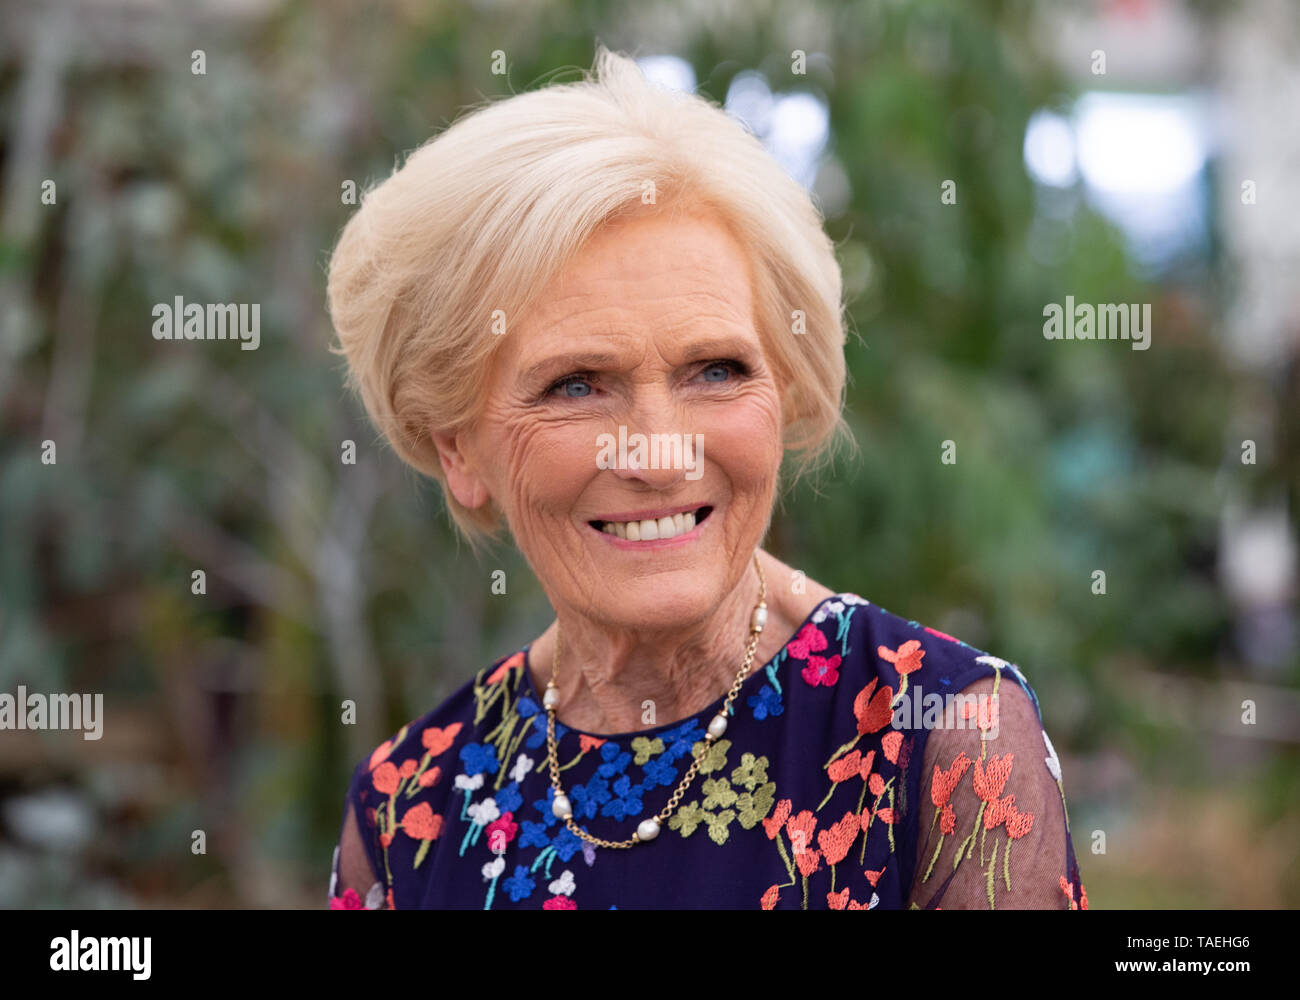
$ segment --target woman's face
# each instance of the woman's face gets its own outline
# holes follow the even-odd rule
[[[488,377],[483,412],[473,431],[439,447],[463,457],[443,462],[458,500],[469,506],[489,494],[505,513],[511,532],[553,602],[610,627],[644,628],[646,620],[684,625],[707,618],[750,566],[751,555],[767,529],[782,452],[781,399],[754,323],[747,258],[730,233],[711,213],[672,219],[644,213],[603,228],[548,288],[536,308],[510,326]]]

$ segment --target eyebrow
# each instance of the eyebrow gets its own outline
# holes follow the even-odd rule
[[[550,356],[529,366],[520,376],[521,384],[531,384],[544,376],[614,367],[619,363],[619,355],[596,351],[589,351]],[[693,342],[682,351],[684,363],[733,355],[748,357],[758,345],[737,337],[726,336],[710,338]]]

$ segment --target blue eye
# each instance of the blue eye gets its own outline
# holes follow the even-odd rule
[[[548,390],[548,395],[559,391],[566,398],[583,398],[591,394],[592,386],[585,380],[586,376],[578,375],[572,375],[558,381]]]
[[[741,375],[745,374],[745,367],[738,361],[719,361],[707,365],[700,373],[708,382],[719,383],[726,381],[733,375]]]

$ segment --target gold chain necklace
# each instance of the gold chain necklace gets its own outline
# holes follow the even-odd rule
[[[664,808],[658,815],[642,820],[630,839],[616,842],[594,837],[578,826],[573,819],[572,807],[560,784],[558,754],[555,739],[556,710],[559,702],[559,694],[556,684],[560,645],[559,625],[557,620],[552,674],[542,700],[548,716],[547,731],[548,760],[554,795],[552,810],[555,816],[565,822],[568,829],[580,838],[598,846],[613,848],[629,848],[638,843],[645,843],[657,837],[663,823],[676,808],[712,744],[724,734],[728,723],[728,710],[752,664],[759,636],[766,624],[765,579],[756,551],[753,561],[760,580],[760,595],[751,617],[750,636],[744,661],[722,707],[708,725],[701,750]]]

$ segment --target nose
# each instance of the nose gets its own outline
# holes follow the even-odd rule
[[[644,388],[617,431],[619,454],[612,470],[616,476],[625,481],[638,481],[658,490],[670,489],[683,481],[697,459],[694,437],[689,433],[682,408],[676,405],[667,390]]]

